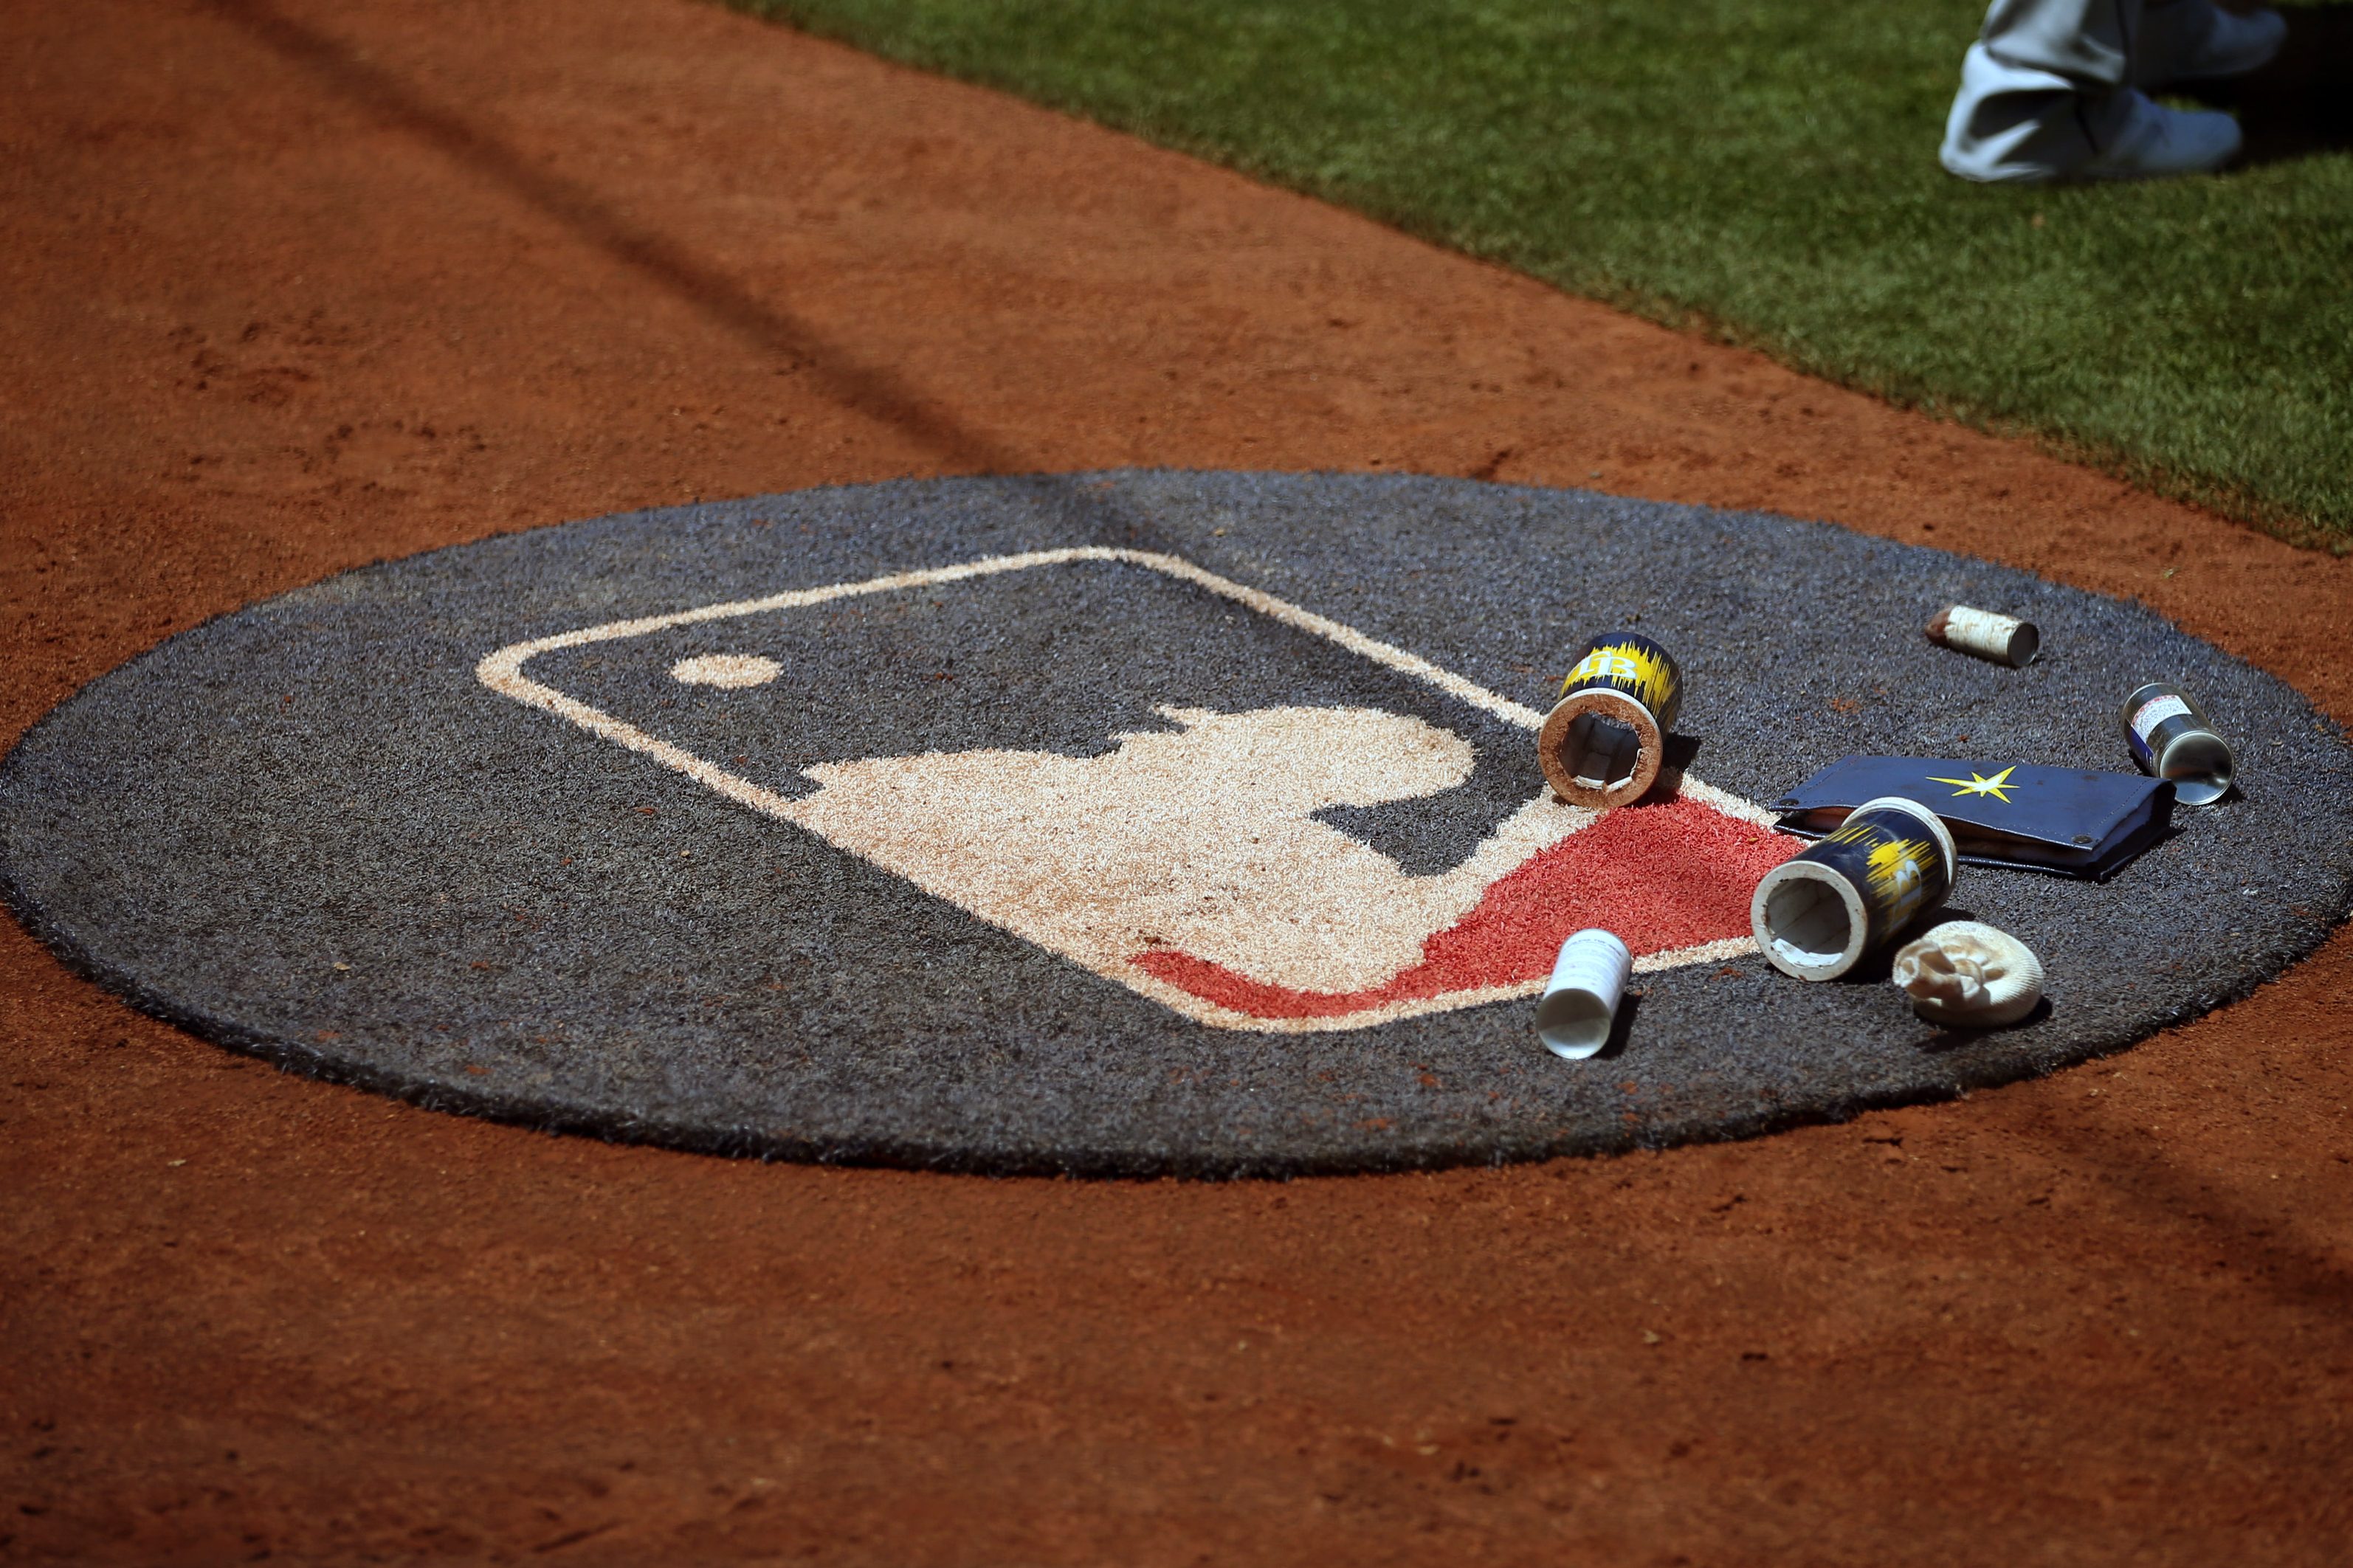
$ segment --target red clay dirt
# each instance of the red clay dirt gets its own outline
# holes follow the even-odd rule
[[[733,1163],[528,1134],[280,1075],[137,1016],[2,931],[0,1557],[151,1563],[408,1559],[881,1563],[2338,1563],[2353,1533],[2353,1083],[2348,936],[2252,999],[2110,1060],[1989,1095],[1730,1146],[1432,1176],[1216,1185],[972,1180]],[[686,1],[89,0],[1,8],[1,591],[7,637],[0,734],[11,737],[82,682],[200,619],[378,557],[636,506],[898,475],[1135,464],[1409,470],[1545,482],[1824,518],[2141,598],[2353,718],[2353,570],[2011,445],[1901,414],[1092,128]]]

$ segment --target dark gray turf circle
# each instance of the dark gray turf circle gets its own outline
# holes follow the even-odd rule
[[[1231,1176],[1437,1166],[1739,1137],[2051,1071],[2211,1010],[2313,950],[2353,901],[2353,760],[2337,730],[2293,690],[2147,612],[1986,563],[1776,517],[1427,478],[1138,472],[839,488],[611,517],[491,540],[353,572],[197,626],[98,679],[37,724],[0,765],[0,889],[21,921],[68,962],[158,1017],[287,1068],[445,1110],[710,1152],[1000,1173]],[[1207,1027],[925,893],[903,879],[480,683],[475,666],[501,646],[621,618],[1070,544],[1161,551],[1360,630],[1538,710],[1584,636],[1630,625],[1672,647],[1684,668],[1695,776],[1765,802],[1842,754],[1881,752],[2128,769],[2115,709],[2143,680],[2179,679],[2238,747],[2242,790],[2102,884],[1964,867],[1951,907],[2024,937],[2046,963],[2051,1007],[2015,1030],[1939,1036],[1883,980],[1804,985],[1750,956],[1641,975],[1620,1047],[1585,1064],[1555,1061],[1534,1040],[1531,1002],[1501,1002],[1355,1030],[1272,1036]],[[1444,870],[1538,784],[1525,734],[1166,576],[1100,563],[543,655],[533,673],[789,794],[812,763],[995,746],[1086,758],[1158,723],[1154,709],[1350,703],[1422,717],[1476,750],[1471,779],[1441,795],[1327,818],[1418,876]],[[2043,660],[2011,671],[1928,645],[1922,623],[1956,601],[2026,616],[2042,629]],[[752,649],[786,672],[754,695],[680,689],[665,673],[676,658]]]

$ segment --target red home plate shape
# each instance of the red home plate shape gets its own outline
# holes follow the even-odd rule
[[[1624,940],[1642,970],[1728,955],[1748,949],[1748,906],[1757,881],[1799,847],[1757,825],[1686,795],[1613,811],[1553,845],[1492,885],[1469,915],[1427,940],[1419,961],[1379,986],[1349,992],[1315,992],[1266,984],[1176,949],[1148,950],[1129,959],[1136,968],[1212,1005],[1255,1019],[1376,1021],[1440,1005],[1461,1005],[1524,993],[1542,981],[1569,934],[1591,925],[1609,929]]]

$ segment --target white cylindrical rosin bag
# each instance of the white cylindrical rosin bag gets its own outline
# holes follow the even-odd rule
[[[1631,973],[1631,953],[1620,938],[1603,929],[1588,929],[1576,932],[1564,943],[1536,1012],[1536,1031],[1541,1041],[1554,1055],[1569,1060],[1593,1057],[1609,1042],[1616,1014]]]

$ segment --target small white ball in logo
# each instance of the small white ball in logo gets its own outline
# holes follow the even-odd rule
[[[760,656],[721,654],[683,658],[670,666],[670,675],[681,683],[715,687],[725,689],[742,689],[772,682],[781,672],[781,666],[775,660]]]

